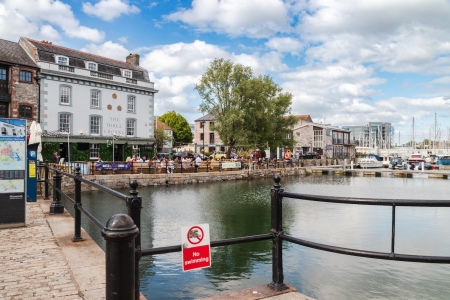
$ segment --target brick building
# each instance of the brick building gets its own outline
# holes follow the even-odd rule
[[[38,79],[39,67],[24,50],[18,43],[0,39],[0,117],[7,118],[15,118],[26,119],[29,126],[33,120],[39,122],[39,81]]]

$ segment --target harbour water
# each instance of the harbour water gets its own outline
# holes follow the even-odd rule
[[[261,179],[249,181],[233,181],[204,184],[141,188],[138,194],[143,197],[142,223],[142,248],[176,245],[180,243],[180,227],[208,222],[212,240],[270,232],[270,190],[274,180]],[[450,299],[450,265],[396,262],[346,256],[307,248],[285,242],[283,255],[285,282],[295,287],[302,293],[317,299]],[[149,299],[189,299],[207,297],[221,292],[265,284],[271,282],[271,241],[212,248],[212,268],[183,273],[181,269],[181,253],[176,253],[143,258],[140,265],[141,277],[141,291]],[[390,252],[391,208],[370,206],[319,203],[290,199],[283,199],[283,230],[293,236],[336,246],[386,252]],[[391,199],[429,199],[448,200],[449,181],[444,179],[328,176],[312,176],[283,178],[281,184],[286,191],[310,194]],[[450,208],[418,208],[398,207],[396,218],[396,253],[450,256]],[[125,203],[99,192],[83,194],[83,205],[104,223],[114,214],[126,211]],[[83,226],[100,245],[104,243],[99,231],[88,220],[83,220]],[[127,195],[129,190],[120,190]]]

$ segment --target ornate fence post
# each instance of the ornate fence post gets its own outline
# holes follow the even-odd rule
[[[49,182],[48,184],[49,176],[49,170],[48,161],[45,161],[44,174],[45,178],[44,187],[44,200],[49,200]]]
[[[271,231],[273,235],[272,242],[272,282],[268,285],[272,290],[280,291],[288,288],[283,282],[284,278],[283,271],[282,248],[282,237],[281,239],[282,231],[282,197],[278,194],[283,191],[280,184],[281,178],[279,174],[275,174],[274,179],[275,184],[271,190]]]
[[[81,237],[81,212],[78,208],[82,206],[81,199],[81,183],[80,178],[82,177],[81,174],[81,169],[79,165],[80,164],[77,164],[76,169],[76,176],[74,180],[75,188],[75,195],[74,212],[74,216],[75,226],[74,231],[75,233],[73,238],[72,236],[72,241],[75,242],[81,241],[85,240]]]
[[[102,231],[102,235],[106,242],[105,250],[106,262],[106,300],[119,299],[140,299],[135,297],[135,248],[134,239],[138,234],[139,230],[133,221],[131,217],[125,214],[116,214],[111,217]]]
[[[64,206],[61,201],[61,192],[60,194],[61,187],[61,183],[62,175],[61,175],[59,170],[55,170],[55,172],[53,176],[53,201],[50,207],[50,214],[63,214],[64,212]]]
[[[130,192],[130,197],[127,198],[127,202],[128,214],[132,219],[137,227],[138,227],[139,231],[135,239],[135,272],[134,277],[135,275],[135,299],[139,299],[140,290],[139,269],[139,264],[141,257],[141,234],[140,236],[141,220],[142,197],[138,196],[138,191],[136,190],[138,186],[138,182],[136,180],[132,180],[129,184],[131,188]]]

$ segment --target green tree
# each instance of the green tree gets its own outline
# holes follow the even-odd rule
[[[163,122],[172,128],[173,132],[174,143],[179,144],[186,144],[191,143],[193,138],[191,129],[186,119],[182,115],[177,113],[174,111],[169,111],[157,118],[159,121]]]
[[[291,132],[296,119],[289,115],[293,96],[289,93],[283,93],[280,87],[268,76],[255,77],[251,68],[222,59],[215,59],[202,77],[199,84],[195,87],[203,101],[200,107],[200,111],[215,115],[215,129],[224,143],[230,146],[241,145],[245,148],[254,147],[292,147],[293,140],[287,138],[287,134]]]
[[[157,152],[162,149],[164,144],[171,141],[173,139],[165,133],[163,128],[155,128],[154,135],[155,143],[156,149],[157,147]]]

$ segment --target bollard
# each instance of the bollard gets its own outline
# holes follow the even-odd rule
[[[59,191],[61,190],[61,182],[62,176],[58,170],[55,170],[55,174],[53,176],[53,202],[51,203],[50,210],[50,214],[63,214],[64,212],[64,206],[61,201],[61,195]]]
[[[75,188],[75,193],[74,214],[74,227],[75,225],[74,232],[74,237],[72,237],[72,241],[75,242],[83,241],[84,240],[81,236],[81,211],[79,210],[79,206],[82,206],[81,199],[81,180],[80,182],[81,174],[81,169],[79,165],[80,164],[77,164],[76,169],[76,176],[74,180]]]
[[[279,174],[275,174],[274,179],[275,183],[271,191],[271,231],[273,235],[272,242],[272,282],[268,286],[273,290],[280,291],[284,290],[288,288],[283,282],[284,278],[283,271],[282,248],[282,241],[281,237],[282,231],[282,197],[278,194],[283,191],[280,184],[281,178]]]
[[[139,230],[131,218],[125,214],[116,214],[111,216],[102,232],[102,235],[106,242],[105,250],[106,262],[106,300],[135,299],[135,247],[134,239],[138,234]]]
[[[132,180],[129,184],[131,188],[130,192],[130,197],[127,197],[127,202],[128,214],[132,219],[134,223],[139,230],[141,227],[141,217],[142,201],[142,197],[138,196],[138,191],[136,190],[138,186],[138,182],[136,180]],[[141,250],[141,237],[139,232],[135,239],[135,295],[135,299],[139,299],[140,290],[139,271],[139,263],[142,255]]]

